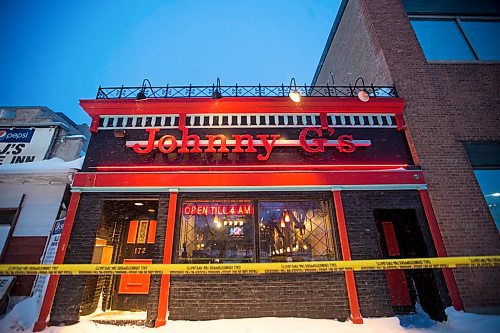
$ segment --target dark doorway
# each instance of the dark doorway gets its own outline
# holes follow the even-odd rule
[[[417,301],[432,320],[442,321],[446,320],[446,316],[435,278],[432,269],[417,269],[413,270],[395,270],[385,271],[394,314],[410,314],[416,312]],[[429,256],[419,223],[416,211],[412,209],[376,209],[374,215],[377,225],[381,248],[385,258],[424,258]]]
[[[105,201],[101,208],[100,221],[95,242],[92,263],[109,264],[149,264],[153,262],[156,233],[158,204],[158,200],[138,199],[114,200]],[[121,311],[146,312],[150,282],[150,274],[124,274],[113,276],[87,276],[83,302],[80,309],[80,315],[91,315],[98,307],[99,300],[102,292],[102,301],[101,310],[106,311]]]

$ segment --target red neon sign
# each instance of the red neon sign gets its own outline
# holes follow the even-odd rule
[[[253,205],[250,203],[236,203],[232,204],[212,203],[187,203],[183,205],[182,211],[184,215],[253,215]]]
[[[334,133],[334,128],[327,128],[328,134],[324,135],[321,128],[315,128],[311,127],[305,128],[300,132],[298,140],[280,139],[280,134],[257,134],[255,137],[250,134],[234,134],[229,138],[222,134],[218,134],[214,135],[210,134],[205,135],[203,140],[199,135],[193,134],[189,134],[189,129],[184,127],[182,130],[182,137],[180,140],[169,134],[162,136],[156,141],[156,134],[161,130],[158,128],[150,128],[146,129],[148,136],[148,141],[127,141],[127,147],[133,148],[134,152],[141,154],[147,154],[156,149],[165,154],[176,153],[257,153],[257,148],[264,147],[264,151],[257,154],[258,161],[264,161],[268,160],[274,147],[300,147],[307,152],[314,153],[320,153],[325,152],[325,147],[336,147],[339,152],[350,153],[354,152],[357,147],[366,147],[371,146],[371,140],[354,140],[353,135],[341,135],[335,140],[329,139]],[[316,137],[308,139],[309,134],[315,134]]]

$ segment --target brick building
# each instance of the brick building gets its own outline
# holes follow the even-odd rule
[[[73,162],[79,159],[88,142],[89,133],[87,125],[77,125],[63,114],[55,112],[46,107],[0,107],[0,263],[40,263],[50,235],[58,221],[63,221],[70,196],[69,186],[78,163]],[[32,294],[35,276],[22,276],[15,278],[10,291],[10,306]],[[8,294],[2,295],[3,306],[8,304],[8,298]],[[12,277],[1,277],[11,282]]]
[[[443,247],[428,194],[424,174],[414,162],[406,137],[406,126],[403,115],[404,101],[397,96],[393,87],[374,86],[368,103],[362,102],[363,89],[346,86],[308,88],[255,86],[251,87],[169,87],[154,88],[100,88],[96,100],[81,100],[81,105],[92,118],[91,139],[82,170],[76,174],[56,263],[223,263],[313,261],[436,256]],[[152,326],[163,326],[168,318],[182,320],[275,316],[351,319],[358,324],[363,318],[414,312],[417,300],[434,319],[445,320],[444,308],[450,304],[461,307],[452,271],[427,269],[418,271],[305,273],[253,275],[127,275],[102,277],[52,276],[35,331],[45,327],[47,315],[53,325],[76,323],[82,315],[97,321],[94,312],[102,295],[102,311],[131,310],[137,314],[134,322]],[[286,96],[295,89],[308,96],[296,103]],[[114,322],[131,319],[115,317]]]
[[[500,153],[500,82],[500,43],[497,37],[500,32],[500,7],[497,1],[479,1],[349,0],[342,3],[311,85],[340,84],[354,83],[360,76],[366,85],[395,85],[401,98],[405,101],[404,113],[408,128],[405,133],[415,161],[425,173],[431,199],[448,256],[500,254],[500,237],[493,216],[498,216]],[[454,270],[460,296],[466,311],[500,313],[500,269],[492,269]]]
[[[351,1],[343,2],[311,86],[298,88],[305,97],[296,104],[285,96],[298,87],[144,87],[100,88],[96,100],[81,100],[81,105],[92,118],[92,137],[83,167],[73,181],[73,191],[56,263],[110,262],[115,263],[230,263],[337,260],[498,254],[499,244],[498,233],[473,172],[475,167],[496,168],[498,134],[497,96],[491,96],[485,87],[497,92],[498,65],[477,59],[464,63],[433,62],[425,59],[407,13],[425,14],[425,7],[416,7],[412,1]],[[498,311],[498,268],[468,270],[449,269],[246,275],[126,275],[110,277],[52,276],[35,331],[44,329],[49,313],[51,324],[74,323],[95,311],[102,295],[102,311],[131,310],[140,314],[136,321],[149,326],[163,326],[167,319],[188,320],[273,316],[350,319],[359,324],[363,318],[415,312],[417,301],[433,319],[446,320],[445,307],[492,313]],[[489,6],[478,15],[497,15]],[[460,14],[464,7],[448,7]],[[433,15],[439,14],[439,7],[432,7]]]

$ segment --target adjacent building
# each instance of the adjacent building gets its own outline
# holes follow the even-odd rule
[[[88,144],[89,133],[87,125],[77,125],[62,113],[57,113],[46,107],[0,107],[0,263],[41,263],[50,234],[59,232],[65,217],[70,195],[69,187],[74,173],[81,165],[81,157]],[[35,276],[22,276],[15,279],[10,289],[11,305],[23,298],[32,294]]]
[[[498,209],[500,202],[500,86],[500,42],[497,37],[500,33],[500,7],[497,1],[453,1],[379,0],[375,1],[349,0],[342,3],[311,85],[356,83],[372,92],[371,85],[395,85],[400,97],[405,100],[404,115],[408,128],[405,132],[415,163],[425,174],[431,200],[443,238],[446,254],[455,256],[500,254]],[[460,296],[466,311],[500,313],[499,268],[489,269],[454,270]]]

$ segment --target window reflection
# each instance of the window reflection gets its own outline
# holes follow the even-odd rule
[[[411,24],[417,36],[427,60],[475,60],[474,54],[473,54],[458,26],[454,20],[428,20],[412,19]]]
[[[482,191],[498,230],[500,230],[500,170],[475,170],[474,172]]]
[[[500,21],[468,21],[462,20],[461,23],[464,31],[481,60],[500,60]]]
[[[437,17],[426,17],[412,16],[410,21],[427,60],[500,60],[500,43],[497,38],[492,37],[500,35],[500,21],[498,18],[486,19],[464,18],[458,17],[445,18]]]

